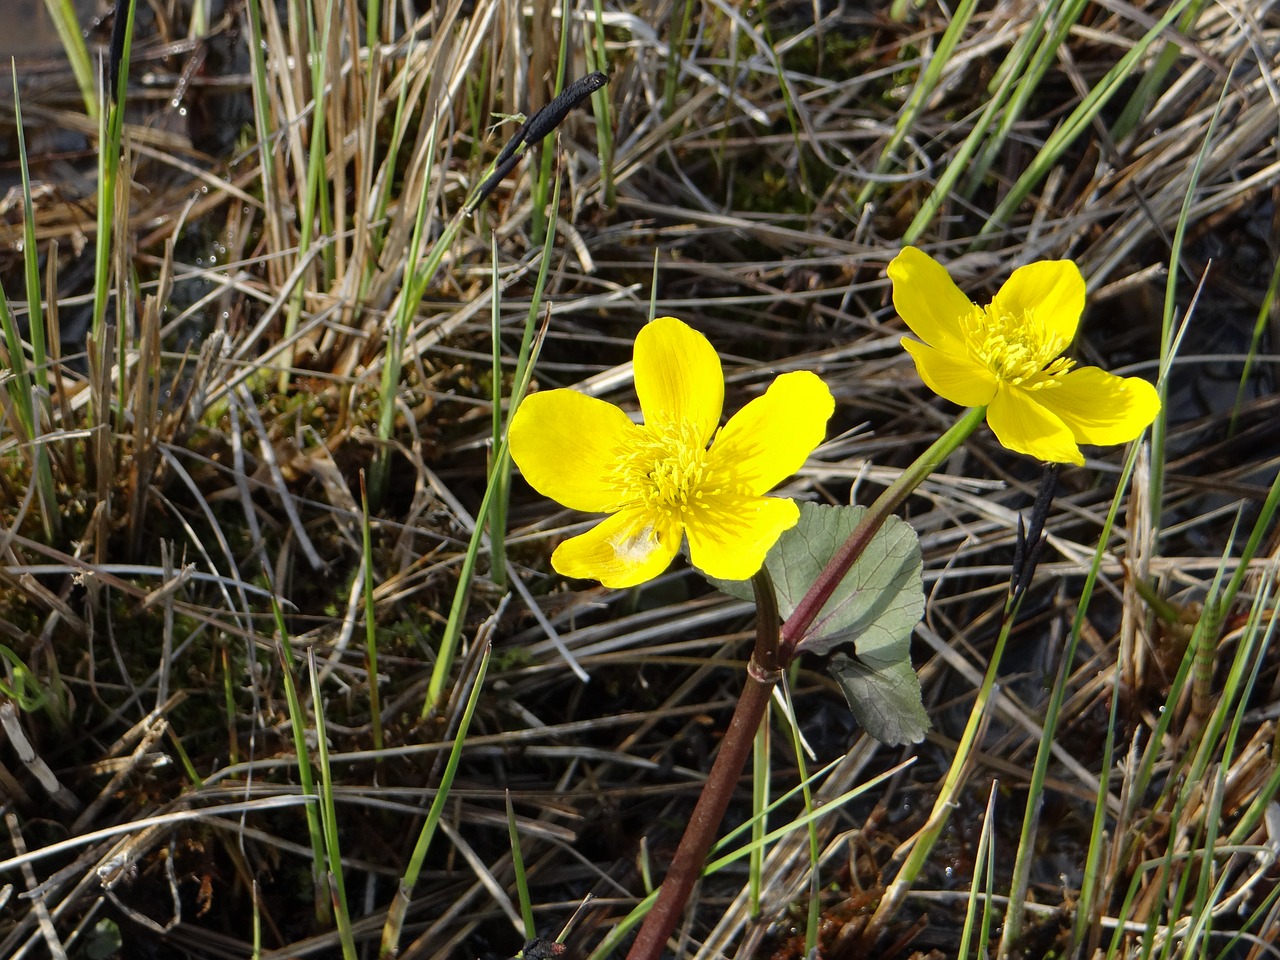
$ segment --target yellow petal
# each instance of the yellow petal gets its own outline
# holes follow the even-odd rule
[[[1074,336],[1085,305],[1085,282],[1077,266],[1070,260],[1036,262],[1016,269],[993,298],[993,306],[999,311],[1012,317],[1022,317],[1029,314],[1064,342],[1070,342]]]
[[[661,524],[661,520],[640,510],[628,510],[609,517],[587,532],[561,543],[551,557],[552,567],[563,576],[585,579],[594,579],[611,588],[630,587],[654,578],[667,568],[679,549],[682,534],[678,526]]]
[[[887,272],[892,282],[895,309],[915,335],[938,349],[951,354],[965,353],[959,320],[978,309],[953,282],[945,268],[921,250],[909,246],[902,249],[889,264]]]
[[[689,541],[691,562],[708,576],[729,580],[746,580],[759,571],[769,550],[784,531],[795,525],[799,517],[799,508],[788,498],[758,497],[744,499],[689,518],[686,530]]]
[[[718,426],[723,404],[724,382],[720,359],[707,338],[673,316],[654,319],[641,329],[636,338],[634,350],[634,370],[635,386],[646,424],[690,423],[698,428],[701,444],[709,441]]]
[[[1041,461],[1082,465],[1084,460],[1070,429],[1062,420],[1033,399],[1038,393],[1001,383],[987,410],[987,422],[1001,444],[1010,450],[1030,456]]]
[[[609,482],[618,459],[617,452],[629,435],[640,430],[621,409],[604,401],[568,389],[556,389],[527,396],[515,413],[508,431],[511,456],[530,485],[540,493],[570,508],[587,512],[614,512],[625,504],[617,487]]]
[[[824,439],[827,422],[834,409],[834,400],[827,385],[811,371],[796,371],[778,376],[763,395],[751,401],[732,417],[715,439],[708,454],[713,473],[731,478],[735,491],[756,496],[761,495],[798,470],[808,456]]]
[[[990,403],[996,392],[997,382],[988,368],[974,361],[965,353],[949,354],[918,341],[903,338],[902,345],[912,357],[921,378],[930,389],[940,396],[961,406],[980,406]]]
[[[1062,377],[1057,388],[1042,391],[1040,403],[1064,421],[1078,443],[1105,445],[1126,443],[1138,437],[1160,411],[1160,401],[1156,389],[1142,378],[1121,378],[1095,367],[1087,367],[1075,370]]]

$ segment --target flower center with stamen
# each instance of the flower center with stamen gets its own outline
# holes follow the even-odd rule
[[[1074,361],[1060,356],[1069,342],[1028,309],[1019,315],[1002,312],[994,303],[984,309],[977,307],[960,321],[964,338],[974,359],[986,366],[999,381],[1029,389],[1056,386],[1059,378],[1074,366]]]
[[[708,500],[720,492],[714,477],[708,453],[695,426],[689,423],[649,424],[621,450],[615,473],[615,483],[627,496],[648,510],[674,520],[683,520],[690,512],[706,506]]]

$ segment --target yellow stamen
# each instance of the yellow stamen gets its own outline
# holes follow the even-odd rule
[[[628,499],[672,521],[683,522],[691,512],[704,507],[721,493],[722,485],[717,478],[706,449],[693,425],[686,423],[656,423],[644,426],[641,433],[621,451],[614,474],[614,486],[626,495]]]
[[[974,359],[986,366],[998,380],[1028,389],[1056,386],[1058,378],[1074,367],[1074,361],[1060,356],[1069,342],[1029,310],[1017,315],[1002,312],[993,304],[985,308],[974,307],[973,312],[960,319],[964,338]]]

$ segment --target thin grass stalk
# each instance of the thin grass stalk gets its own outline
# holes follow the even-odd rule
[[[69,64],[84,103],[86,115],[94,121],[99,118],[99,106],[97,77],[79,23],[79,19],[73,0],[44,0],[44,4],[57,33],[63,53]]]
[[[396,108],[391,121],[389,139],[384,148],[384,157],[376,183],[378,190],[374,203],[371,227],[373,234],[370,245],[369,268],[370,275],[376,268],[376,261],[382,252],[387,230],[388,213],[395,179],[393,174],[397,167],[400,152],[408,126],[408,94],[411,82],[410,70],[401,70],[397,84]],[[405,63],[413,62],[416,46],[416,37],[411,37],[406,48]],[[428,157],[435,152],[431,148]]]
[[[531,939],[537,936],[536,922],[533,911],[528,881],[513,803],[512,804],[510,789],[505,789],[504,797],[511,854],[514,884],[517,892],[523,926],[526,939]]]
[[[932,222],[936,214],[951,197],[960,176],[966,176],[966,186],[960,194],[968,199],[985,178],[996,153],[984,149],[982,161],[970,163],[986,138],[989,143],[998,140],[993,131],[998,132],[1009,113],[1004,108],[1019,86],[1011,82],[994,87],[973,128],[949,158],[929,195],[922,203],[902,237],[902,245],[914,244]],[[1034,24],[1019,37],[999,69],[1018,77],[1025,69],[1032,50],[1031,39],[1037,32]],[[1041,21],[1048,16],[1048,6],[1040,8],[1036,21]]]
[[[1152,732],[1149,747],[1141,762],[1129,778],[1130,804],[1135,810],[1125,812],[1126,819],[1130,818],[1146,796],[1157,758],[1161,753],[1179,702],[1183,698],[1196,654],[1197,638],[1193,635],[1166,697],[1165,705]],[[1158,872],[1151,889],[1160,892],[1165,891],[1174,866],[1173,847],[1171,843],[1159,860],[1146,863],[1133,875],[1125,901],[1125,909],[1120,916],[1130,916],[1128,905],[1140,892],[1143,872],[1153,869]],[[1176,768],[1167,772],[1166,788],[1150,809],[1155,810],[1170,809],[1167,820],[1171,824],[1178,824],[1188,796],[1184,791],[1175,797],[1170,793],[1186,774],[1183,770],[1187,753],[1178,753]],[[1149,907],[1148,920],[1143,936],[1143,957],[1149,957],[1154,947],[1162,909],[1167,908],[1164,899],[1157,893],[1157,902]],[[1229,553],[1228,546],[1210,589],[1210,599],[1219,596]],[[1116,931],[1108,955],[1112,957],[1123,941],[1121,928]],[[1143,832],[1138,830],[1125,840],[1131,847]],[[1129,855],[1129,850],[1121,852],[1122,859]],[[1234,541],[1234,535],[1228,538],[1228,544]]]
[[[917,81],[899,115],[893,131],[883,146],[870,175],[859,192],[854,205],[859,209],[868,202],[879,184],[879,177],[894,164],[896,152],[924,111],[927,100],[937,86],[938,82],[976,7],[976,0],[960,0],[935,50],[919,75]]]
[[[1142,889],[1145,876],[1155,870],[1169,857],[1170,853],[1167,849],[1160,861],[1142,861],[1134,872],[1124,896],[1114,914],[1118,917],[1129,917],[1134,916],[1135,903]],[[1121,955],[1128,930],[1126,924],[1116,924],[1109,944],[1104,956],[1105,960],[1114,960]],[[1149,950],[1142,956],[1149,957]]]
[[[222,678],[223,705],[228,747],[228,761],[232,766],[240,762],[239,743],[235,725],[236,709],[236,684],[233,674],[234,670],[227,645],[224,643],[219,645],[219,666]]]
[[[128,3],[128,9],[117,89],[100,94],[106,109],[100,113],[96,238],[94,266],[94,296],[91,337],[99,347],[101,357],[105,344],[105,328],[106,302],[111,292],[110,263],[115,222],[115,204],[118,187],[121,148],[123,137],[123,122],[135,18],[136,0]]]
[[[0,285],[0,322],[9,356],[9,364],[14,376],[9,392],[14,401],[29,463],[40,503],[41,521],[47,543],[57,542],[61,527],[61,514],[54,481],[50,451],[42,438],[52,421],[51,394],[48,377],[49,365],[45,337],[45,319],[41,306],[42,286],[39,271],[39,253],[34,230],[34,216],[20,99],[16,76],[16,64],[11,60],[15,114],[23,200],[23,250],[32,364],[27,365],[26,348],[9,305],[4,288]]]
[[[1175,351],[1174,320],[1176,312],[1176,292],[1181,271],[1182,254],[1192,205],[1202,169],[1210,150],[1213,136],[1229,86],[1225,83],[1188,178],[1172,241],[1162,314],[1160,359],[1162,372],[1166,369]],[[1160,406],[1151,428],[1152,450],[1149,491],[1149,507],[1155,543],[1159,543],[1162,527],[1165,452],[1168,427],[1168,377],[1162,373],[1157,379],[1156,387],[1160,400]]]
[[[811,217],[814,211],[815,193],[810,183],[805,157],[812,149],[807,140],[807,134],[797,112],[791,86],[781,60],[774,52],[776,46],[768,26],[767,4],[760,2],[758,6],[760,28],[764,41],[764,51],[774,72],[794,145],[799,193],[805,205],[802,212],[806,218]],[[974,0],[961,0],[972,4]]]
[[[509,475],[509,446],[505,436],[495,450],[484,495],[475,518],[475,524],[462,565],[444,632],[441,639],[421,714],[424,718],[442,697],[456,654],[477,558],[493,504],[505,487],[494,479],[505,472]],[[509,406],[508,421],[514,416],[528,389],[537,352],[532,325],[541,296],[550,259],[550,246],[554,238],[557,221],[553,218],[550,229],[544,239],[545,249],[522,343],[521,356],[517,364]],[[553,194],[553,212],[558,210],[560,194],[558,177]]]
[[[544,238],[538,271],[531,297],[513,376],[513,382],[525,382],[530,373],[530,357],[534,346],[537,318],[542,308],[557,229],[560,190],[558,180],[553,195],[553,211],[550,227]],[[506,582],[505,537],[511,478],[511,460],[491,465],[492,475],[498,487],[488,525],[492,558],[490,576],[494,583],[502,587]],[[493,271],[492,285],[493,401],[493,422],[492,449],[497,449],[503,434],[501,392],[503,382],[500,351],[500,287],[497,266],[496,236],[491,234]],[[508,423],[516,410],[513,404],[507,412]]]
[[[283,209],[280,165],[284,161],[272,146],[280,137],[271,129],[272,103],[267,84],[266,48],[260,0],[247,0],[246,20],[249,34],[250,84],[253,96],[253,113],[255,129],[255,149],[257,153],[264,214],[264,228],[269,238],[270,250],[284,251],[287,247],[282,217],[278,214]],[[268,268],[275,266],[272,260]]]
[[[1276,765],[1237,822],[1228,838],[1228,844],[1235,846],[1242,845],[1263,821],[1269,805],[1280,792],[1280,765]],[[1271,606],[1265,633],[1258,647],[1260,651],[1269,650],[1276,637],[1280,623],[1280,606]],[[1275,582],[1276,564],[1270,566],[1270,578],[1260,595],[1269,602],[1272,595],[1271,584]],[[1259,623],[1266,604],[1261,598],[1254,606]],[[1255,658],[1255,670],[1265,662],[1261,655]]]
[[[26,357],[25,342],[22,338],[15,318],[9,306],[7,295],[0,286],[0,327],[3,331],[10,373],[8,391],[13,400],[16,425],[16,431],[27,444],[31,445],[36,435],[37,402],[34,393],[33,375]],[[34,449],[29,445],[25,450],[31,459],[34,473]]]
[[[252,914],[251,937],[251,951],[250,956],[251,960],[261,960],[262,952],[262,925],[260,892],[257,879],[253,878],[251,889]]]
[[[1104,739],[1099,781],[1077,908],[1072,925],[1070,945],[1067,952],[1068,956],[1075,956],[1091,930],[1096,929],[1103,903],[1100,878],[1103,858],[1108,846],[1107,831],[1107,805],[1113,769],[1115,740],[1118,727],[1120,697],[1113,693],[1109,710],[1107,729]],[[1112,691],[1119,691],[1122,665],[1117,660],[1111,684]]]
[[[1060,666],[1042,722],[1043,733],[1038,745],[1010,885],[1010,896],[998,956],[1002,960],[1012,954],[1021,935],[1025,912],[1024,900],[1030,877],[1031,861],[1034,856],[1045,782],[1054,741],[1074,666],[1076,653],[1086,621],[1094,590],[1115,522],[1137,463],[1138,447],[1135,443],[1130,449],[1101,529],[1092,561],[1082,586],[1071,631],[1060,661]]]
[[[395,398],[398,390],[402,356],[419,298],[414,296],[414,266],[418,261],[428,223],[428,209],[429,191],[424,183],[420,193],[408,250],[406,255],[405,278],[395,305],[395,312],[384,351],[379,396],[378,438],[384,445],[375,457],[370,468],[371,500],[376,510],[385,495],[389,468],[389,450],[384,444],[390,439],[394,422]],[[433,272],[456,233],[460,219],[459,213],[436,240],[428,253],[428,262]],[[427,158],[434,157],[438,123],[436,119],[430,127],[426,151]]]
[[[491,317],[491,423],[490,450],[498,450],[503,433],[502,398],[503,388],[501,326],[501,281],[498,268],[497,236],[491,232]],[[495,463],[490,463],[490,475],[497,486],[488,524],[490,544],[490,576],[496,586],[505,587],[507,579],[505,538],[510,490],[510,461],[501,468]]]
[[[1203,738],[1190,772],[1193,780],[1206,778],[1211,767],[1215,767],[1214,775],[1219,781],[1225,777],[1235,756],[1250,698],[1266,653],[1265,636],[1261,630],[1261,618],[1271,598],[1271,581],[1264,581],[1261,591],[1255,598],[1236,646],[1236,651],[1229,668],[1207,729],[1207,736]],[[1276,567],[1274,563],[1270,566],[1273,573]]]
[[[683,11],[674,2],[670,9],[670,28],[665,71],[662,118],[670,117],[674,109],[676,92],[680,76],[681,61],[683,48],[687,41],[691,28],[694,0],[685,0]],[[599,0],[595,0],[597,11],[600,9]]]
[[[439,703],[450,675],[460,639],[462,622],[468,603],[470,586],[474,578],[479,549],[485,538],[484,533],[485,525],[499,486],[492,482],[493,474],[509,456],[509,445],[505,437],[496,452],[485,492],[475,518],[475,522],[464,558],[446,626],[437,655],[420,715],[425,718]]]
[[[28,322],[32,355],[32,373],[37,393],[33,411],[39,410],[47,419],[51,417],[51,394],[48,376],[49,366],[45,335],[46,329],[42,301],[42,286],[39,268],[39,251],[34,229],[35,219],[21,102],[18,88],[16,63],[11,58],[15,115],[15,124],[22,189],[23,213],[23,250],[25,282],[28,306]]]
[[[1161,753],[1163,744],[1175,717],[1179,715],[1178,704],[1186,692],[1186,686],[1192,673],[1198,639],[1194,631],[1186,651],[1170,684],[1170,688],[1151,734],[1151,738],[1146,751],[1136,770],[1128,778],[1131,810],[1125,812],[1128,817],[1138,814],[1151,783],[1156,762]],[[1229,545],[1222,558],[1210,588],[1206,606],[1221,596],[1224,570],[1230,556]],[[1228,539],[1228,545],[1234,540],[1234,530]]]
[[[766,809],[769,804],[769,796],[771,761],[771,726],[767,713],[756,733],[752,759],[752,840],[753,846],[748,867],[749,899],[749,915],[756,920],[760,914],[763,865],[765,852],[762,840],[767,831],[768,823]]]
[[[1280,886],[1273,886],[1265,895],[1260,898],[1255,908],[1241,925],[1241,929],[1245,931],[1257,929],[1263,932],[1276,929],[1277,905],[1280,900]],[[1244,956],[1250,960],[1257,960],[1268,955],[1263,948],[1270,946],[1264,938],[1251,941],[1238,933],[1225,941],[1222,947],[1216,955],[1212,955],[1213,960],[1231,960],[1239,956]],[[1242,952],[1245,945],[1251,947],[1248,953]]]
[[[1057,60],[1059,47],[1065,42],[1071,28],[1080,17],[1086,4],[1085,0],[1071,0],[1063,4],[1043,4],[1016,42],[1009,55],[997,70],[987,89],[992,100],[999,99],[1008,103],[998,116],[994,130],[990,131],[960,192],[962,197],[969,200],[981,185],[1015,126],[1025,115],[1046,72]],[[1045,26],[1054,17],[1052,30],[1046,33]]]
[[[548,148],[545,140],[537,143],[538,159],[537,174],[531,193],[530,239],[534,245],[543,243],[548,233],[546,205],[550,188],[554,147]],[[569,52],[569,38],[572,27],[572,9],[570,0],[562,0],[560,14],[560,28],[553,98],[563,91],[567,75]],[[551,144],[558,143],[558,135]]]
[[[1207,953],[1213,917],[1225,886],[1230,878],[1230,871],[1224,870],[1212,891],[1208,889],[1220,826],[1225,822],[1222,805],[1228,786],[1228,773],[1235,757],[1246,713],[1264,661],[1267,644],[1261,628],[1262,615],[1270,603],[1272,578],[1266,578],[1252,605],[1227,676],[1209,736],[1202,741],[1203,770],[1213,764],[1211,801],[1204,819],[1207,824],[1204,861],[1199,872],[1199,887],[1191,916],[1197,918],[1185,940],[1190,954],[1201,940]],[[1203,745],[1217,742],[1221,738],[1223,746],[1212,754]],[[1224,722],[1230,711],[1230,723]]]
[[[1128,137],[1141,121],[1158,91],[1162,89],[1167,75],[1179,58],[1183,57],[1183,47],[1170,40],[1165,43],[1151,68],[1144,72],[1128,102],[1109,132],[1114,140],[1121,141]],[[1186,12],[1176,29],[1178,36],[1190,37],[1201,14],[1207,5],[1207,0],[1193,0],[1193,4]]]
[[[373,569],[374,559],[371,540],[371,526],[365,477],[362,471],[360,475],[361,505],[361,536],[363,556],[362,570],[364,601],[366,653],[366,665],[369,689],[369,704],[374,750],[382,751],[384,744],[379,686],[376,608]]]
[[[1098,82],[1057,129],[1052,133],[979,230],[978,237],[984,237],[1006,227],[1011,218],[1037,184],[1041,182],[1065,151],[1094,120],[1105,105],[1119,91],[1148,49],[1164,32],[1172,21],[1187,7],[1191,0],[1178,0],[1172,6]]]
[[[483,686],[491,653],[491,646],[487,640],[443,773],[407,866],[388,912],[383,929],[379,958],[388,958],[398,955],[400,938],[413,890],[416,885],[422,866],[447,802],[469,729]]]
[[[293,739],[298,771],[299,785],[303,796],[318,798],[306,738],[307,718],[299,697],[294,677],[296,666],[279,600],[272,593],[271,602],[278,640],[277,652],[290,720],[290,729]],[[307,803],[305,807],[308,833],[312,852],[311,870],[315,915],[320,924],[327,925],[331,916],[324,865],[326,860],[322,816],[315,803]]]
[[[126,211],[126,216],[114,218],[112,226],[114,237],[110,247],[115,263],[113,272],[115,287],[114,309],[115,319],[115,349],[114,364],[115,406],[118,422],[115,439],[119,450],[119,439],[129,431],[128,408],[130,358],[137,356],[139,344],[131,341],[130,333],[134,331],[133,317],[138,313],[134,295],[139,288],[136,263],[130,255],[130,239],[127,227],[130,196],[131,171],[134,165],[130,141],[123,140],[121,152],[121,165],[123,172],[115,181],[117,192],[114,208]]]
[[[611,114],[611,100],[603,87],[592,94],[592,108],[596,126],[597,147],[603,203],[606,208],[612,209],[617,201],[613,167],[614,155],[613,126]],[[594,15],[593,30],[589,33],[584,30],[584,51],[588,72],[597,71],[610,74],[604,24],[604,14],[602,0],[593,0]]]
[[[994,845],[992,837],[998,781],[993,781],[974,856],[974,868],[961,936],[956,955],[959,960],[968,960],[974,939],[979,946],[975,956],[985,957],[991,912],[991,895],[994,888]],[[981,931],[975,939],[974,928],[980,901],[982,906]],[[985,889],[982,883],[984,869],[985,873]]]
[[[1219,595],[1215,588],[1206,601],[1191,640],[1193,652],[1193,706],[1199,709],[1198,715],[1193,708],[1193,716],[1204,716],[1208,705],[1212,703],[1211,687],[1217,643],[1220,637],[1221,627],[1243,584],[1251,563],[1259,548],[1280,503],[1280,474],[1276,475],[1259,516],[1255,521],[1248,540],[1242,550],[1233,574],[1226,588]]]
[[[1189,863],[1197,847],[1198,836],[1202,833],[1204,825],[1202,820],[1197,826],[1197,836],[1188,840],[1188,851],[1176,852],[1172,842],[1167,846],[1163,868],[1166,872],[1157,882],[1158,908],[1151,911],[1145,935],[1148,939],[1143,948],[1143,956],[1157,955],[1163,960],[1170,959],[1179,939],[1165,935],[1168,928],[1177,922],[1178,918],[1185,915],[1184,906],[1188,899],[1193,872],[1189,867]],[[1177,807],[1171,814],[1171,823],[1176,825],[1181,822],[1183,808]],[[1176,871],[1176,877],[1171,898],[1167,896],[1170,885],[1168,878]]]
[[[910,841],[910,849],[894,880],[885,891],[863,935],[862,943],[871,944],[893,917],[923,869],[956,804],[956,798],[964,786],[966,772],[973,752],[987,723],[987,715],[1003,654],[1023,596],[1019,595],[1007,610],[967,722],[925,825]]]
[[[181,740],[170,724],[165,731],[169,739],[170,744],[178,760],[186,779],[194,790],[201,790],[204,785],[204,778],[199,774],[191,757]]]
[[[320,776],[319,802],[321,823],[327,866],[327,883],[344,960],[356,960],[357,954],[345,888],[345,882],[340,850],[339,825],[334,796],[332,772],[328,749],[328,740],[324,712],[324,701],[319,684],[319,672],[316,665],[314,647],[308,649],[308,664],[317,748],[317,765]]]
[[[307,45],[303,54],[309,58],[311,69],[311,135],[309,139],[305,183],[300,205],[298,250],[301,254],[310,249],[318,217],[330,224],[333,216],[328,208],[328,192],[321,180],[326,176],[327,139],[327,68],[334,0],[326,0],[324,22],[318,39],[310,2],[303,5],[306,12]],[[305,278],[301,276],[294,289],[290,292],[282,339],[287,343],[277,378],[277,390],[283,394],[288,390],[295,359],[295,334],[307,291]]]
[[[821,918],[820,875],[821,851],[815,818],[808,818],[806,825],[810,860],[809,869],[809,892],[806,922],[805,955],[813,955],[819,948],[819,926]],[[787,707],[785,721],[790,734],[802,790],[803,810],[807,816],[815,811],[810,783],[805,762],[805,744],[795,719],[796,715],[789,688],[784,682],[782,690]],[[764,721],[761,726],[767,726],[768,710]]]
[[[519,383],[527,382],[530,377],[538,318],[544,301],[547,281],[554,252],[554,242],[557,231],[560,196],[559,181],[554,193],[552,205],[553,215],[549,230],[544,238],[537,275],[525,320],[520,347],[513,375],[514,382]],[[515,404],[511,403],[507,416],[508,422],[515,412]]]
[[[375,69],[375,52],[382,42],[381,27],[381,18],[383,1],[393,5],[393,0],[371,0],[366,7],[366,33],[365,37],[368,77],[370,85],[372,86]],[[375,102],[369,99],[369,103]]]
[[[1273,267],[1268,287],[1258,311],[1247,355],[1243,367],[1227,431],[1228,437],[1235,437],[1239,416],[1243,408],[1248,383],[1253,371],[1253,367],[1262,345],[1262,340],[1269,326],[1275,307],[1277,296],[1280,292],[1280,257],[1277,257]]]

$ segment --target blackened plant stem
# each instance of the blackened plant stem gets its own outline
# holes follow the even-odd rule
[[[518,163],[528,148],[538,143],[554,131],[573,108],[608,82],[608,76],[602,72],[596,71],[573,82],[551,101],[528,118],[495,159],[489,174],[465,205],[466,212],[474,211]]]

